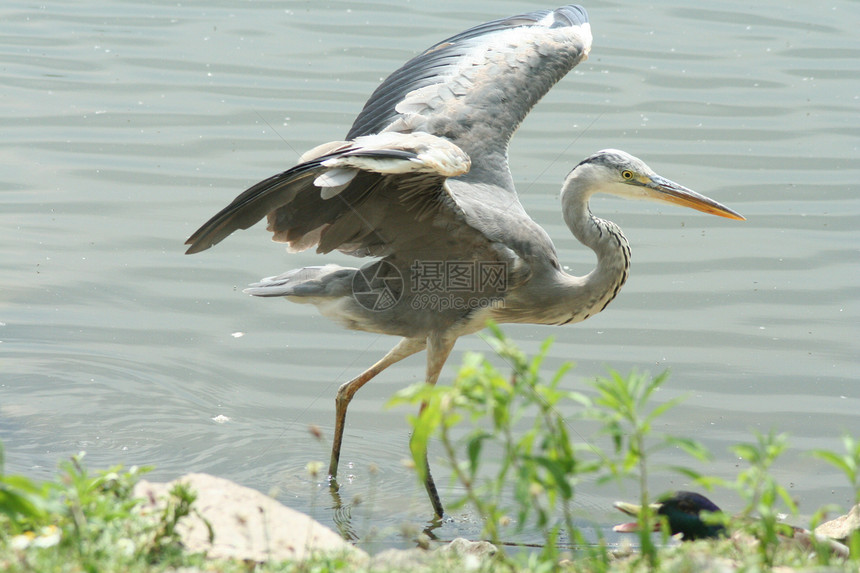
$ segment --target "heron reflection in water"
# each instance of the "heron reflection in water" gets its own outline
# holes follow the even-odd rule
[[[249,294],[313,304],[324,315],[352,329],[403,337],[382,359],[338,389],[329,475],[336,479],[347,408],[355,393],[376,375],[398,361],[427,349],[426,384],[435,384],[458,337],[481,330],[487,322],[561,325],[582,321],[604,309],[615,298],[628,276],[631,248],[617,225],[592,215],[588,199],[596,193],[675,204],[732,219],[744,219],[737,212],[656,174],[642,161],[620,150],[607,149],[591,155],[572,168],[561,186],[562,217],[575,237],[597,255],[597,266],[584,277],[565,273],[549,235],[529,217],[519,202],[507,160],[508,141],[531,108],[561,78],[588,55],[593,41],[585,9],[573,5],[551,10],[542,10],[484,23],[435,44],[389,76],[373,93],[343,140],[323,144],[303,154],[297,165],[250,187],[188,238],[188,254],[212,247],[238,229],[249,228],[265,216],[275,241],[286,242],[292,252],[315,247],[320,254],[336,251],[374,260],[360,269],[331,264],[292,270],[250,286]],[[422,473],[436,516],[444,514],[424,452]]]

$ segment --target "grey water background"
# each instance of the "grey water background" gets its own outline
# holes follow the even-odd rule
[[[425,525],[431,513],[423,490],[402,463],[408,453],[408,409],[383,407],[396,391],[423,378],[423,354],[393,366],[361,391],[350,407],[341,466],[343,508],[336,510],[323,480],[307,474],[308,461],[327,461],[336,389],[387,351],[396,339],[343,330],[308,307],[248,297],[240,292],[247,283],[300,265],[357,261],[342,255],[288,254],[258,225],[193,258],[183,255],[183,239],[246,187],[293,164],[300,153],[322,142],[340,139],[377,83],[412,56],[440,39],[487,20],[554,5],[523,1],[355,2],[29,2],[10,0],[0,8],[0,430],[8,471],[46,480],[55,474],[57,461],[83,450],[90,468],[154,464],[153,479],[167,480],[189,471],[213,473],[266,492],[354,538],[375,540],[379,546],[410,544],[402,524]],[[839,449],[841,434],[860,435],[858,314],[860,288],[860,104],[859,2],[618,2],[586,3],[595,39],[591,57],[550,92],[516,133],[509,157],[525,209],[550,232],[569,271],[585,275],[594,256],[574,240],[561,220],[557,194],[562,178],[580,159],[601,148],[617,147],[639,155],[660,173],[743,212],[748,222],[729,221],[684,209],[595,197],[592,210],[622,226],[634,249],[630,281],[605,313],[569,327],[507,326],[505,332],[530,353],[548,336],[556,338],[543,370],[548,377],[565,361],[577,362],[563,386],[582,391],[608,368],[672,373],[656,400],[686,397],[655,430],[700,439],[714,452],[713,462],[695,465],[677,451],[662,452],[654,463],[683,464],[729,480],[744,466],[727,448],[771,429],[790,434],[791,447],[773,469],[807,516],[824,503],[848,504],[852,495],[842,474],[808,455],[815,448]],[[632,481],[601,486],[586,480],[577,496],[577,518],[605,532],[619,519],[610,502],[639,495]],[[479,537],[480,521],[468,508],[455,511],[435,535]],[[474,335],[460,341],[441,379],[450,382],[465,351],[492,352]],[[653,491],[690,486],[683,478],[654,467]],[[444,501],[458,497],[434,448],[431,452]],[[722,489],[714,495],[727,510],[740,509],[737,495]],[[597,444],[601,439],[574,425],[577,437]],[[319,443],[307,430],[318,425],[327,439]],[[511,540],[534,541],[529,530]]]

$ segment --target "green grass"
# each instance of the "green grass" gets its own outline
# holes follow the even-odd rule
[[[440,553],[415,570],[447,572],[472,565],[483,571],[694,571],[728,564],[742,571],[767,570],[777,565],[798,568],[823,565],[857,571],[860,560],[860,533],[852,538],[852,562],[780,546],[778,513],[798,514],[793,500],[769,471],[788,444],[788,437],[774,432],[754,435],[754,441],[733,447],[733,452],[746,463],[732,482],[702,475],[681,464],[669,468],[694,482],[735,490],[745,505],[744,514],[759,519],[728,523],[757,541],[749,546],[727,540],[676,545],[657,544],[645,532],[638,537],[639,550],[620,556],[601,539],[589,544],[575,522],[576,492],[585,478],[609,487],[621,480],[631,480],[638,485],[642,506],[648,506],[647,478],[653,452],[670,447],[702,466],[710,455],[698,442],[654,431],[664,412],[681,404],[676,400],[654,405],[652,396],[667,379],[665,374],[653,378],[637,371],[625,376],[615,372],[592,381],[590,395],[564,390],[561,382],[570,365],[563,366],[548,382],[541,379],[541,365],[551,343],[545,343],[537,356],[529,358],[492,326],[487,340],[510,367],[503,373],[478,354],[468,354],[453,385],[430,388],[420,383],[397,394],[391,404],[428,403],[421,416],[413,418],[416,467],[430,439],[441,442],[449,468],[463,495],[448,508],[471,507],[484,522],[484,535],[500,548],[492,558],[467,564]],[[337,557],[319,556],[302,563],[251,563],[209,560],[184,551],[176,527],[184,518],[195,512],[195,493],[180,485],[171,490],[169,503],[155,513],[130,496],[134,486],[148,468],[115,468],[93,473],[85,469],[83,453],[60,463],[56,479],[43,483],[3,472],[3,451],[0,445],[0,571],[79,572],[131,571],[388,571],[397,569],[378,563],[363,565]],[[822,451],[810,452],[844,473],[860,502],[860,445],[853,437],[844,437],[845,453]],[[541,550],[507,553],[504,543],[525,527],[539,532],[543,541]],[[604,449],[572,439],[570,428],[577,421],[588,421],[607,437],[610,445]],[[640,524],[645,531],[656,517],[643,511]],[[576,419],[561,416],[561,412],[579,411]]]
[[[543,550],[537,555],[520,552],[509,557],[501,544],[494,563],[516,571],[553,566],[569,556],[557,543],[561,533],[576,550],[575,570],[602,571],[609,569],[689,570],[710,546],[716,556],[720,555],[751,570],[768,569],[776,565],[800,567],[838,563],[824,550],[811,557],[808,552],[783,550],[780,534],[787,528],[777,519],[782,513],[797,517],[797,506],[769,471],[789,443],[783,434],[755,435],[756,441],[731,448],[737,457],[747,463],[733,482],[701,474],[680,463],[668,468],[707,490],[717,485],[736,491],[745,504],[744,517],[755,515],[757,519],[727,523],[733,529],[743,530],[754,542],[728,553],[718,544],[686,544],[674,549],[656,545],[649,531],[656,517],[645,510],[639,515],[639,551],[628,559],[618,562],[603,541],[588,545],[571,518],[578,486],[585,478],[603,484],[632,479],[638,485],[642,508],[652,502],[647,486],[652,454],[669,447],[701,466],[712,456],[698,441],[655,431],[659,418],[682,402],[677,399],[655,405],[653,395],[667,379],[666,372],[654,378],[635,371],[625,376],[615,372],[591,382],[591,396],[563,390],[559,382],[572,365],[566,363],[548,382],[540,379],[540,367],[551,342],[545,342],[536,357],[528,358],[495,327],[490,325],[487,341],[508,366],[502,373],[480,354],[468,354],[453,386],[428,387],[421,383],[398,393],[391,403],[426,404],[420,416],[411,418],[414,427],[415,465],[420,468],[425,447],[432,438],[441,442],[453,477],[465,494],[450,507],[469,505],[483,518],[485,537],[497,544],[528,526],[543,536]],[[860,493],[860,444],[846,436],[844,454],[819,451],[812,453],[844,472],[852,489]],[[576,444],[569,429],[583,421],[597,422],[598,432],[609,437],[610,447],[599,449],[596,440]],[[850,543],[860,546],[860,533]],[[817,512],[812,521],[819,521],[823,512]],[[856,563],[860,551],[851,554]]]

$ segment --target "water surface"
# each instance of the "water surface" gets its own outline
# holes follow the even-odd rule
[[[343,510],[335,510],[323,482],[306,474],[307,461],[327,460],[335,390],[391,348],[394,338],[344,331],[306,307],[246,297],[240,288],[258,278],[323,260],[312,252],[288,256],[258,225],[193,258],[183,255],[183,239],[248,185],[292,165],[306,148],[342,137],[378,81],[426,46],[479,22],[546,6],[529,2],[192,2],[11,2],[0,7],[0,163],[0,434],[6,449],[6,470],[48,479],[59,460],[84,449],[91,468],[152,463],[155,479],[170,479],[189,471],[210,472],[265,491],[354,537],[378,539],[382,546],[403,544],[402,523],[423,525],[430,514],[425,494],[401,461],[408,455],[407,410],[382,407],[395,391],[423,377],[423,355],[397,364],[361,391],[351,406],[342,459]],[[609,368],[672,373],[658,400],[687,396],[657,430],[700,439],[713,450],[714,461],[695,468],[731,480],[742,465],[726,448],[772,429],[790,433],[792,446],[773,470],[808,514],[823,503],[847,504],[852,496],[842,475],[808,455],[813,448],[837,449],[842,433],[860,434],[858,375],[860,201],[858,195],[860,120],[856,33],[860,4],[846,0],[823,3],[725,2],[704,8],[699,3],[653,2],[646,6],[626,1],[587,4],[595,39],[591,58],[562,81],[530,115],[512,142],[511,164],[524,206],[551,234],[570,272],[587,274],[594,256],[575,241],[561,220],[557,195],[561,179],[583,157],[601,148],[619,147],[646,159],[658,172],[735,208],[749,219],[742,223],[652,204],[595,198],[593,210],[621,225],[633,246],[632,278],[606,312],[571,327],[510,326],[504,331],[531,353],[547,335],[555,337],[545,374],[571,359],[578,365],[564,385],[578,390]],[[634,483],[581,486],[577,516],[606,532],[616,520],[610,501],[638,495]],[[442,538],[480,535],[479,520],[465,508],[435,532]],[[491,351],[475,336],[461,340],[442,377],[450,381],[465,350]],[[688,486],[682,478],[655,470],[651,486],[657,491]],[[739,508],[738,496],[723,490],[716,495],[728,510]],[[444,500],[459,495],[436,466]],[[689,463],[679,452],[664,452],[656,462]],[[313,440],[307,426],[319,425],[327,441]],[[327,261],[354,264],[350,257],[331,255]],[[583,427],[582,439],[599,442]]]

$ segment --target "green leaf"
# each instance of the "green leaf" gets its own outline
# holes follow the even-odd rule
[[[730,448],[737,456],[744,459],[748,461],[752,461],[758,459],[759,457],[758,453],[755,448],[751,445],[747,444],[737,444]]]
[[[777,486],[776,490],[779,496],[783,501],[783,502],[792,514],[796,515],[798,511],[797,507],[795,502],[784,487]]]
[[[674,466],[665,466],[669,469],[677,473],[685,476],[694,481],[699,482],[702,480],[702,474],[699,473],[689,468],[682,466],[672,465]]]
[[[649,424],[654,420],[660,417],[667,411],[676,406],[680,403],[683,402],[683,398],[674,398],[655,407],[645,418],[644,422]]]
[[[471,438],[468,442],[467,450],[469,465],[470,477],[474,478],[479,468],[479,460],[483,445],[484,440],[491,437],[491,435],[484,433],[479,433]]]
[[[833,452],[825,450],[814,450],[812,455],[824,461],[825,461],[839,469],[848,475],[852,474],[854,469],[845,457],[839,455]]]
[[[547,470],[553,477],[555,487],[560,490],[563,499],[569,499],[573,497],[573,491],[571,486],[567,479],[567,476],[562,467],[557,463],[552,460],[545,457],[538,457],[533,460]]]
[[[704,445],[696,440],[689,438],[685,438],[666,435],[664,440],[667,445],[679,448],[686,452],[689,455],[701,461],[707,461],[712,459],[712,454]]]

